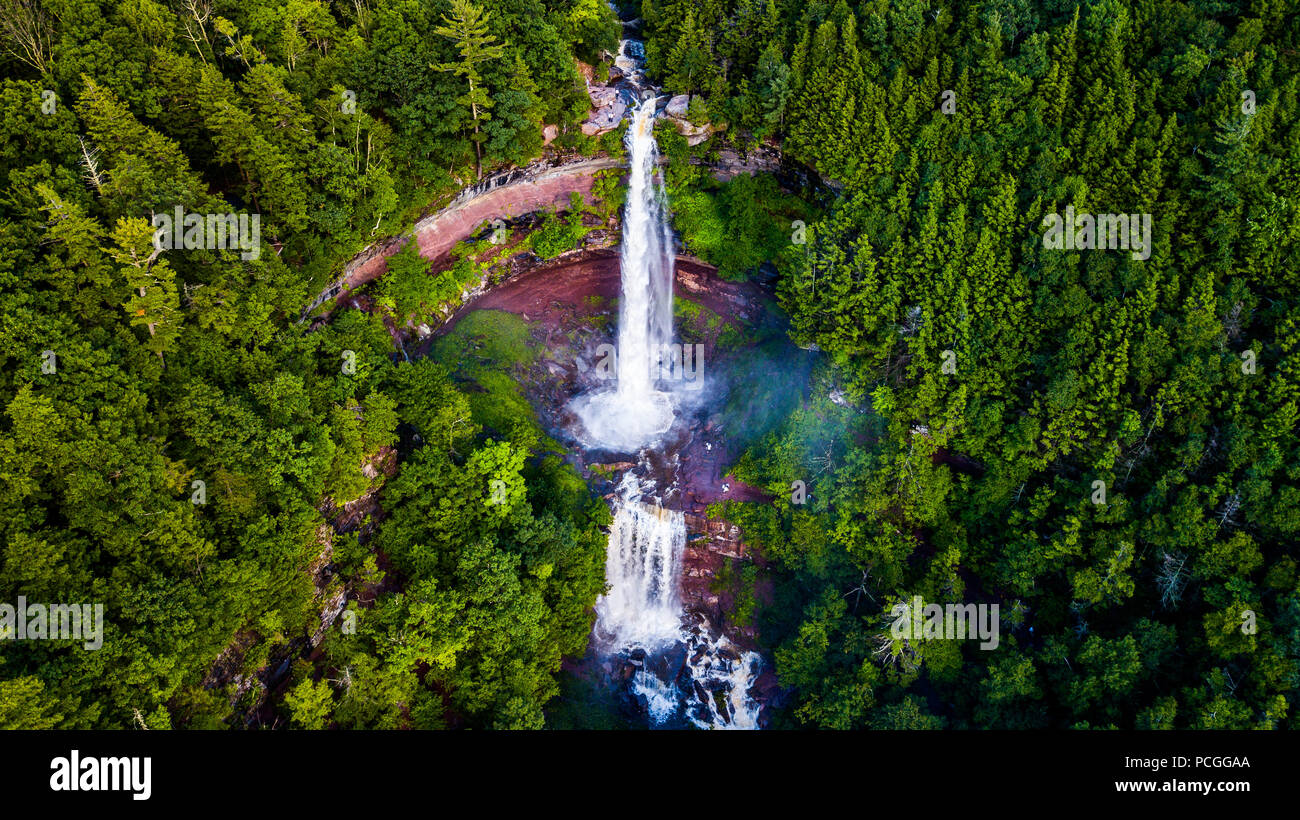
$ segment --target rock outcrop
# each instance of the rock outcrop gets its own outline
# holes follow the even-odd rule
[[[781,169],[782,159],[779,151],[767,145],[763,145],[748,151],[742,158],[740,153],[731,148],[724,148],[718,151],[718,160],[710,165],[713,177],[720,181],[725,181],[741,174],[754,174],[764,172],[776,173]]]
[[[710,124],[697,125],[687,120],[686,116],[690,101],[690,95],[678,95],[671,98],[664,109],[664,115],[671,121],[678,132],[687,138],[688,144],[692,146],[698,145],[708,139],[717,130]]]
[[[618,127],[627,112],[627,104],[620,99],[619,89],[614,85],[624,76],[624,72],[616,67],[612,67],[608,84],[593,84],[592,72],[582,72],[587,84],[587,91],[593,107],[593,111],[581,127],[582,133],[589,136],[593,136],[605,133]]]
[[[614,130],[620,123],[627,110],[627,106],[620,101],[616,101],[595,111],[588,120],[583,123],[581,127],[582,133],[589,136],[594,136]]]
[[[606,157],[580,157],[566,161],[543,159],[524,168],[509,169],[489,176],[462,191],[446,206],[418,221],[409,232],[370,245],[349,263],[340,277],[328,284],[302,312],[304,318],[325,301],[354,292],[387,270],[386,258],[399,250],[413,237],[417,242],[421,256],[431,261],[446,255],[457,242],[471,234],[485,222],[495,218],[506,219],[549,208],[567,209],[571,192],[579,192],[589,204],[593,201],[591,189],[597,171],[623,167],[619,160]]]
[[[713,623],[728,625],[726,630],[732,638],[748,644],[756,635],[751,626],[741,626],[730,622],[727,614],[734,605],[734,589],[718,580],[727,576],[723,565],[729,560],[752,561],[738,527],[725,521],[686,513],[687,543],[683,552],[683,568],[681,586],[683,604],[688,611],[702,615]]]

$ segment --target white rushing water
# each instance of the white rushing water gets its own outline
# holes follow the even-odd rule
[[[639,648],[656,652],[679,638],[683,610],[678,592],[685,537],[683,513],[663,509],[654,500],[644,501],[634,474],[629,470],[619,488],[620,500],[616,506],[607,549],[606,578],[611,587],[609,593],[597,600],[597,638],[609,649]]]
[[[595,638],[603,655],[632,657],[639,667],[631,679],[631,690],[641,701],[653,724],[668,724],[680,718],[699,728],[756,729],[761,706],[749,693],[763,665],[757,652],[739,650],[724,636],[712,637],[707,629],[689,624],[679,594],[686,535],[683,513],[662,508],[652,496],[653,482],[641,483],[633,471],[628,471],[619,486],[606,557],[606,579],[610,586],[608,593],[597,600]]]
[[[673,242],[667,219],[666,196],[657,175],[658,150],[654,137],[656,98],[650,94],[635,108],[626,138],[630,164],[629,186],[624,217],[621,253],[621,288],[616,355],[616,387],[578,398],[573,407],[586,430],[588,445],[627,453],[651,444],[672,426],[674,413],[671,395],[656,388],[656,376],[660,368],[660,357],[672,341]]]
[[[642,68],[644,60],[644,46],[641,41],[634,39],[624,39],[620,41],[619,52],[614,61],[615,67],[619,69],[623,76],[624,83],[635,97],[639,98],[646,83]]]
[[[748,693],[761,669],[761,656],[754,651],[740,652],[724,635],[712,641],[706,635],[692,634],[688,642],[687,666],[695,699],[687,702],[687,716],[694,725],[701,728],[757,729],[760,704]]]

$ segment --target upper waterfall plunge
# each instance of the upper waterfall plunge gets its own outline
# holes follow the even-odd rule
[[[612,367],[604,363],[601,371],[616,377],[616,385],[579,398],[573,405],[592,447],[630,452],[649,444],[669,429],[675,419],[671,395],[656,388],[656,377],[672,337],[673,241],[667,218],[666,195],[657,174],[658,151],[654,136],[656,97],[648,95],[635,110],[625,138],[629,156],[630,174],[621,248],[621,290],[617,340]]]

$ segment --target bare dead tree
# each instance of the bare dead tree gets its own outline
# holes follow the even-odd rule
[[[104,181],[102,172],[99,166],[99,150],[91,147],[86,139],[79,135],[78,139],[82,155],[82,162],[83,172],[87,179],[97,192],[102,193]]]
[[[876,637],[876,647],[873,654],[884,667],[898,666],[906,673],[912,672],[919,668],[918,655],[917,651],[909,639],[903,638],[897,646],[891,636],[886,632],[881,632]]]
[[[212,17],[212,11],[211,0],[181,0],[181,6],[185,13],[181,17],[186,39],[189,40],[205,65],[207,61],[204,49],[200,44],[206,45],[208,51],[214,53],[211,42],[206,30],[206,25]]]
[[[363,32],[369,30],[370,18],[370,12],[368,7],[364,0],[353,0],[355,19],[359,27]]]
[[[44,74],[53,64],[52,44],[54,33],[54,19],[45,10],[38,0],[0,0],[0,39],[4,52]]]
[[[349,692],[352,684],[351,666],[344,666],[341,672],[341,678],[324,678],[327,682],[335,684],[338,687],[342,688],[345,694]]]
[[[1018,489],[1015,495],[1012,506],[1014,507],[1017,506],[1021,497],[1023,492],[1027,485],[1027,481],[1021,484]]]
[[[1163,407],[1163,402],[1159,402],[1154,408],[1148,408],[1152,419],[1150,426],[1149,426],[1140,446],[1133,451],[1128,463],[1128,468],[1121,486],[1126,486],[1134,466],[1149,450],[1148,443],[1156,424],[1156,416]],[[1144,411],[1144,415],[1148,415]]]
[[[1076,617],[1076,622],[1073,629],[1076,639],[1081,640],[1088,636],[1089,630],[1089,625],[1084,615],[1087,605],[1080,601],[1075,601],[1070,605],[1069,610],[1072,616]]]
[[[917,305],[908,307],[904,315],[904,320],[899,329],[900,335],[907,336],[915,336],[923,324],[923,314],[921,306]]]
[[[835,440],[832,436],[826,443],[824,453],[820,455],[810,457],[809,461],[811,465],[820,465],[813,474],[814,478],[825,473],[831,472],[834,462],[834,454]]]
[[[855,596],[853,607],[854,612],[856,612],[858,604],[862,595],[866,595],[874,604],[876,600],[867,588],[869,577],[869,569],[863,569],[859,584],[848,591],[841,597]]]
[[[1241,495],[1240,491],[1236,491],[1224,503],[1216,530],[1220,529],[1224,524],[1237,525],[1233,518],[1240,507],[1241,499]]]
[[[1177,606],[1186,583],[1185,571],[1186,557],[1180,554],[1174,554],[1164,553],[1162,563],[1157,575],[1157,583],[1161,593],[1161,602],[1163,607],[1170,608]]]

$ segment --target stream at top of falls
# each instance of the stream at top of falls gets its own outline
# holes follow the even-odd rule
[[[616,491],[606,559],[607,592],[597,600],[593,647],[599,657],[633,671],[622,684],[653,727],[758,728],[761,705],[751,694],[763,664],[758,652],[741,650],[697,613],[691,613],[682,605],[681,586],[687,534],[684,513],[662,507],[662,500],[679,478],[651,470],[649,462],[664,454],[664,438],[698,399],[699,383],[683,383],[688,364],[681,346],[673,345],[673,290],[675,250],[666,193],[658,172],[658,150],[654,135],[658,98],[641,73],[641,43],[625,38],[615,62],[622,73],[618,92],[633,105],[626,140],[630,174],[620,256],[620,296],[616,345],[610,375],[614,380],[574,399],[571,408],[581,423],[583,449],[635,455],[638,464],[625,472]],[[665,360],[674,355],[683,357],[680,368]]]

